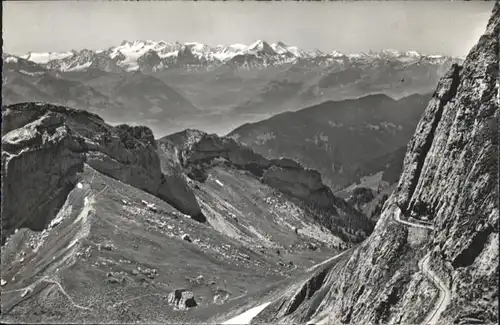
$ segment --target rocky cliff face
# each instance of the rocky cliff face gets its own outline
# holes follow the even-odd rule
[[[319,272],[302,287],[291,288],[291,292],[267,309],[254,321],[307,322],[317,323],[412,324],[424,322],[443,324],[498,323],[498,277],[499,273],[498,184],[498,120],[500,113],[498,101],[500,5],[497,1],[485,33],[470,52],[462,66],[455,65],[440,82],[408,146],[402,174],[397,188],[384,205],[382,214],[371,236],[358,248],[353,250],[336,264],[327,267],[327,274]],[[400,215],[398,205],[404,211]]]
[[[260,178],[261,182],[270,186],[292,197],[313,208],[322,210],[325,218],[330,220],[325,223],[330,228],[335,224],[341,227],[349,228],[353,235],[358,232],[368,234],[371,230],[371,222],[361,213],[342,200],[334,196],[332,192],[322,181],[321,176],[317,171],[303,167],[298,163],[288,158],[274,159],[267,159],[230,138],[205,133],[193,130],[187,130],[158,140],[160,145],[172,147],[177,153],[179,161],[185,170],[187,175],[194,180],[204,182],[207,178],[207,170],[216,164],[223,164],[247,171],[253,175]],[[331,223],[336,218],[338,222]],[[330,217],[326,217],[329,213]]]
[[[156,143],[150,130],[144,127],[131,127],[123,125],[115,127],[108,126],[99,116],[83,111],[73,110],[58,106],[33,103],[9,105],[3,109],[2,148],[2,223],[3,229],[2,240],[15,229],[25,227],[37,230],[43,229],[55,215],[66,199],[67,194],[76,186],[76,174],[82,171],[84,163],[104,174],[157,196],[171,203],[182,211],[204,222],[201,211],[193,194],[182,181],[172,173],[162,174]],[[172,179],[182,187],[176,192],[172,192],[170,183]]]

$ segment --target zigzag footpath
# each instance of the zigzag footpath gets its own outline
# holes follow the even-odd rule
[[[432,271],[429,265],[430,254],[427,254],[423,259],[418,262],[419,268],[426,276],[439,290],[439,298],[433,309],[428,313],[426,317],[422,323],[422,325],[432,325],[437,324],[440,317],[442,313],[450,302],[451,298],[451,293],[444,282]],[[432,226],[401,220],[401,210],[398,206],[394,215],[395,221],[402,224],[407,226],[412,227],[423,229],[434,230]]]
[[[420,271],[439,289],[439,298],[431,311],[427,315],[421,325],[436,325],[442,313],[450,302],[451,297],[451,293],[444,282],[432,271],[429,265],[430,255],[428,254],[418,262]],[[250,309],[239,315],[223,323],[224,324],[250,324],[251,320],[266,308],[271,302],[267,302],[265,303]],[[395,221],[405,226],[429,230],[433,230],[435,229],[431,226],[404,220],[401,219],[401,210],[398,206],[393,217]],[[345,251],[330,258],[307,269],[307,271],[312,271],[317,268],[344,255],[348,250]],[[320,319],[319,323],[322,323]]]

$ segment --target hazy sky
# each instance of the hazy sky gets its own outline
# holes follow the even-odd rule
[[[3,2],[3,25],[4,51],[16,54],[29,52],[66,51],[73,49],[102,49],[117,45],[124,40],[143,39],[186,42],[195,41],[214,46],[221,44],[227,45],[237,43],[249,44],[260,38],[271,43],[278,40],[306,49],[317,48],[324,51],[336,50],[349,53],[390,48],[400,50],[412,49],[428,54],[465,55],[483,32],[494,2],[473,1],[469,2],[420,1],[398,2],[332,2],[326,3],[280,2],[102,2],[43,1],[39,2]]]

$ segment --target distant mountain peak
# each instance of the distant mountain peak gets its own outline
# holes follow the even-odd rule
[[[269,45],[266,41],[262,40],[256,40],[255,42],[248,46],[249,49],[260,48],[265,46],[269,46]]]
[[[249,51],[257,51],[262,53],[271,55],[276,54],[277,54],[270,45],[266,42],[262,40],[258,40],[251,45],[248,48]]]
[[[291,53],[289,50],[287,45],[281,41],[278,41],[278,42],[271,44],[272,49],[278,54]]]
[[[284,42],[280,41],[277,42],[273,44],[276,44],[278,46],[288,47]]]

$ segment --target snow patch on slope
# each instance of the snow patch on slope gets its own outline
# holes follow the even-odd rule
[[[90,62],[82,63],[84,64],[79,64],[73,67],[67,69],[66,71],[79,71],[84,70],[90,67],[92,63],[92,62],[88,61]]]
[[[7,63],[16,63],[18,62],[18,58],[17,58],[13,56],[10,56],[6,58],[5,61]]]
[[[250,323],[254,317],[255,317],[259,314],[269,305],[270,305],[270,302],[268,302],[255,307],[254,307],[235,317],[221,324],[250,324]]]

